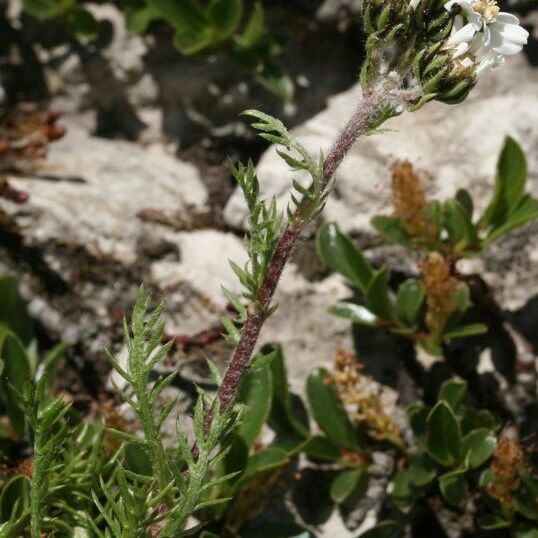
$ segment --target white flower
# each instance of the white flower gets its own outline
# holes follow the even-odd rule
[[[477,34],[483,46],[487,49],[501,55],[510,55],[518,53],[527,42],[530,33],[520,26],[517,17],[508,13],[501,12],[495,0],[449,0],[444,7],[450,12],[454,6],[459,6],[462,14],[455,17],[453,32],[447,43],[454,49],[455,57],[464,54],[468,49],[471,41]]]
[[[492,54],[481,61],[478,66],[476,70],[476,76],[480,78],[480,77],[503,64],[505,60],[503,55],[497,54]]]
[[[422,0],[410,0],[409,4],[409,8],[415,10],[421,1]]]

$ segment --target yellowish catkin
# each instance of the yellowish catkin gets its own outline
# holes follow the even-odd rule
[[[500,437],[490,465],[490,470],[494,480],[488,484],[487,489],[488,494],[493,498],[504,504],[510,503],[514,494],[519,488],[521,484],[518,474],[518,471],[524,461],[524,452],[518,441],[504,437]]]
[[[397,424],[384,412],[380,399],[380,391],[374,384],[371,378],[362,374],[363,365],[357,362],[354,354],[344,349],[339,349],[335,358],[333,370],[328,381],[334,383],[341,399],[344,404],[354,409],[353,418],[356,423],[365,425],[369,436],[377,440],[387,440],[398,446],[402,445],[400,430]]]
[[[392,179],[391,183],[392,193],[392,202],[394,207],[395,215],[399,218],[408,234],[417,239],[428,242],[434,240],[437,234],[437,226],[428,215],[426,193],[421,178],[415,171],[410,163],[406,161],[397,161],[392,168]]]
[[[447,316],[456,310],[457,306],[456,298],[456,294],[459,284],[458,279],[451,275],[450,263],[440,253],[432,252],[427,255],[420,263],[421,277],[426,291],[427,303],[426,325],[432,330],[441,330]]]

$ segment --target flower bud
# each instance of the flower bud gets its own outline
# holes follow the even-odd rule
[[[476,64],[471,55],[454,58],[447,52],[443,50],[443,42],[439,42],[424,49],[416,56],[414,64],[414,74],[422,89],[423,97],[415,108],[419,108],[429,101],[436,100],[448,104],[457,104],[464,100],[476,83]]]
[[[369,36],[368,40],[374,35],[376,41],[381,41],[385,43],[391,41],[400,30],[407,26],[409,18],[409,12],[406,0],[364,0],[364,9],[363,14],[365,31]]]

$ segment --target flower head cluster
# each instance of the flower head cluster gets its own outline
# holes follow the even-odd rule
[[[450,0],[443,5],[446,11],[455,14],[451,34],[443,48],[451,53],[453,61],[453,69],[461,71],[471,70],[479,76],[502,64],[506,55],[512,55],[518,53],[527,42],[530,33],[519,25],[519,20],[512,14],[501,12],[496,0]],[[411,0],[411,7],[419,5],[417,1]]]

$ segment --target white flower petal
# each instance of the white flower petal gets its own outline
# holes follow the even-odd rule
[[[457,45],[452,54],[452,56],[454,59],[459,57],[467,53],[469,47],[468,43],[464,42]]]
[[[409,7],[414,10],[416,9],[421,0],[410,0]]]
[[[519,25],[520,21],[519,20],[515,15],[508,13],[504,12],[500,12],[497,16],[497,21],[510,24]]]
[[[476,70],[477,77],[481,77],[504,63],[504,56],[500,55],[496,55],[494,56],[490,56],[482,60],[480,64]]]
[[[468,24],[456,32],[452,35],[450,37],[447,42],[450,45],[456,46],[461,43],[468,42],[472,39],[476,32],[476,30],[473,24]]]
[[[490,25],[491,37],[487,44],[485,43],[486,47],[500,54],[512,55],[521,51],[523,47],[527,42],[529,34],[525,29],[520,26],[498,22],[497,22]]]

